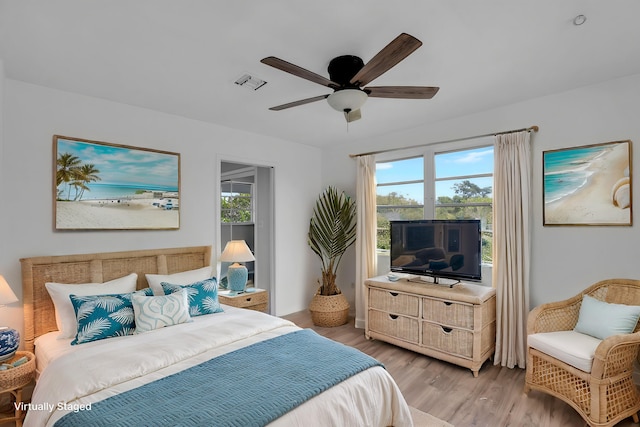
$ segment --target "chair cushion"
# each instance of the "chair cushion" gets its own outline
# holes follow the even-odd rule
[[[532,334],[528,336],[528,344],[529,346],[585,372],[591,373],[592,364],[596,348],[603,341],[592,336],[573,331],[558,331],[552,332]]]
[[[640,316],[640,306],[636,306],[603,302],[588,295],[584,295],[580,309],[578,321],[574,329],[577,332],[590,335],[596,338],[603,339],[613,335],[622,334],[627,334],[633,332]]]

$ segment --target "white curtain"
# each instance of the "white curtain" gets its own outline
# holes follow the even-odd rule
[[[530,132],[524,131],[509,134],[497,135],[494,151],[494,191],[493,226],[494,230],[493,247],[493,284],[496,289],[496,307],[497,311],[495,364],[512,368],[516,366],[526,368],[526,325],[529,308],[530,238],[530,185],[531,177]]]
[[[357,213],[356,252],[356,268],[355,287],[356,317],[355,326],[359,328],[365,328],[365,292],[364,281],[369,278],[375,276],[377,268],[376,245],[376,206],[375,155],[357,157],[357,184],[356,195]]]

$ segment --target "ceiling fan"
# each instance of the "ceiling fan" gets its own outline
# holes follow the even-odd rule
[[[345,55],[337,57],[331,60],[328,67],[329,79],[325,77],[273,56],[266,57],[260,61],[265,64],[310,81],[334,89],[333,93],[304,99],[269,108],[270,110],[278,111],[326,99],[332,108],[344,113],[347,122],[352,122],[361,118],[360,108],[369,97],[386,98],[417,99],[431,99],[438,91],[439,87],[413,86],[365,86],[396,65],[422,45],[421,41],[406,33],[402,33],[375,55],[366,65],[361,58],[351,55]]]

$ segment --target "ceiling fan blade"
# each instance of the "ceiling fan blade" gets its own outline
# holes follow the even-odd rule
[[[351,111],[347,112],[344,112],[344,115],[347,122],[348,123],[361,119],[361,111],[362,110],[359,109]]]
[[[366,87],[362,90],[370,97],[385,98],[417,99],[431,99],[438,91],[440,87],[412,86],[379,86],[375,87]]]
[[[271,56],[262,59],[261,62],[265,64],[294,75],[321,85],[336,89],[340,87],[340,85],[320,75],[288,62],[278,58]]]
[[[403,32],[379,52],[368,62],[358,72],[349,82],[361,87],[366,85],[396,65],[422,45],[422,42],[416,38]]]
[[[316,97],[308,98],[292,102],[269,108],[269,110],[275,111],[279,111],[285,109],[302,105],[321,100],[325,99],[330,95],[328,94],[325,95],[317,96]]]

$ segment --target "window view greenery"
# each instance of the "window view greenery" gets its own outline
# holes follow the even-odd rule
[[[389,221],[430,218],[441,219],[480,219],[482,226],[482,255],[484,263],[492,263],[492,224],[493,146],[458,151],[438,153],[407,159],[377,163],[377,204],[378,250],[388,250],[390,245]],[[425,206],[425,194],[432,194],[434,202]],[[424,176],[430,175],[435,179],[425,181]],[[426,168],[430,173],[425,173]]]
[[[221,202],[221,219],[222,223],[249,223],[253,222],[253,215],[252,184],[229,181],[222,183]]]
[[[377,163],[376,179],[377,183],[377,235],[378,249],[390,249],[390,220],[408,220],[424,218],[424,161],[422,156],[413,158],[394,161]]]
[[[435,180],[435,219],[480,219],[482,234],[482,262],[487,263],[492,263],[492,244],[493,238],[492,225],[493,146],[443,153],[434,154]]]

